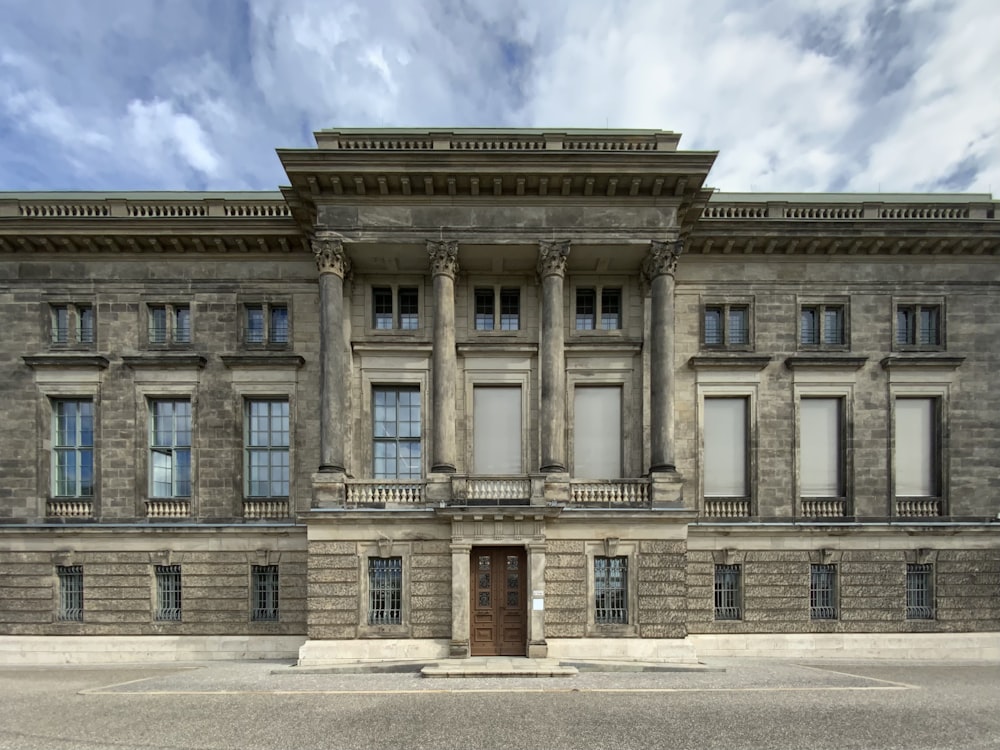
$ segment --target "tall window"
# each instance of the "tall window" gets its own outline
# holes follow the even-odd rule
[[[274,345],[283,346],[289,342],[289,311],[287,305],[283,304],[263,303],[253,303],[244,306],[244,343],[248,345]]]
[[[150,496],[157,498],[190,497],[191,493],[191,405],[189,400],[162,400],[151,401],[150,470]]]
[[[846,342],[845,317],[845,309],[843,304],[803,305],[800,310],[800,345],[804,347],[831,348],[838,348],[844,346]]]
[[[247,480],[246,492],[248,497],[287,497],[289,493],[289,403],[283,400],[251,400],[246,402],[245,451],[246,461],[245,468]]]
[[[368,562],[368,588],[369,594],[368,625],[397,625],[402,623],[402,557],[369,557]]]
[[[810,587],[810,619],[815,620],[832,620],[838,618],[837,603],[837,566],[833,564],[812,564],[811,568]]]
[[[181,565],[156,565],[155,570],[156,596],[154,619],[158,621],[182,621],[182,592]]]
[[[704,399],[704,465],[703,469],[704,493],[706,497],[725,497],[748,498],[747,423],[748,399],[740,397],[714,397]]]
[[[799,455],[800,493],[802,497],[840,498],[844,496],[843,470],[842,400],[838,398],[803,398],[800,402],[800,451]]]
[[[576,303],[575,326],[576,330],[593,330],[599,327],[602,330],[617,330],[621,328],[622,301],[622,290],[618,288],[576,288]]]
[[[53,495],[57,497],[92,497],[94,493],[94,424],[93,403],[89,400],[58,400],[53,403]]]
[[[373,391],[373,472],[375,478],[388,478],[411,479],[420,478],[422,474],[421,437],[421,398],[419,387],[376,387]]]
[[[578,386],[574,390],[574,428],[573,433],[574,455],[573,476],[600,479],[615,479],[622,476],[622,442],[621,389],[615,386],[585,387]]]
[[[473,390],[473,417],[474,473],[489,475],[516,475],[522,472],[522,455],[521,389],[517,387],[476,386]]]
[[[719,305],[708,305],[704,308],[703,323],[703,346],[710,348],[724,348],[747,349],[750,344],[750,310],[747,304],[721,304]]]
[[[148,317],[148,340],[150,344],[187,344],[191,342],[191,326],[190,307],[186,305],[149,305],[147,309]]]
[[[714,596],[714,615],[716,620],[742,620],[741,565],[737,564],[726,565],[718,564],[715,567]]]
[[[906,619],[934,619],[933,583],[933,567],[929,564],[908,564],[906,572]]]
[[[59,592],[59,599],[57,617],[58,621],[83,621],[83,571],[82,566],[76,566],[57,566],[57,573]]]
[[[939,423],[938,399],[934,398],[907,398],[895,398],[894,460],[895,492],[896,497],[936,497],[940,496]]]
[[[279,621],[279,573],[277,565],[253,565],[251,572],[252,601],[251,606],[251,620],[259,622]]]
[[[941,347],[943,343],[941,306],[937,304],[902,304],[896,306],[896,334],[895,341],[897,348],[934,349]]]
[[[629,624],[628,601],[628,556],[608,557],[594,556],[595,605],[595,624]]]
[[[89,345],[95,342],[95,319],[93,306],[85,304],[68,304],[54,304],[50,306],[50,341],[56,345]]]
[[[475,288],[474,293],[474,322],[476,330],[497,330],[514,331],[520,329],[520,290],[516,288]]]

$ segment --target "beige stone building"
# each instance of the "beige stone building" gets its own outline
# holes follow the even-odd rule
[[[1000,261],[1000,202],[988,195],[723,194],[707,188],[715,153],[679,150],[679,135],[664,131],[332,130],[316,133],[316,149],[278,150],[290,184],[274,193],[0,193],[0,398],[0,662],[147,658],[296,657],[306,666],[346,659],[427,659],[485,654],[685,661],[712,654],[947,654],[1000,658]]]

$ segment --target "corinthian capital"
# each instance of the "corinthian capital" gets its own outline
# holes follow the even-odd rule
[[[343,242],[339,239],[317,235],[311,242],[319,274],[334,274],[342,278],[346,277],[350,270],[350,261],[343,248]]]
[[[458,242],[454,240],[428,240],[426,244],[427,250],[430,260],[431,276],[444,275],[454,279],[458,272],[458,262],[457,258],[458,248]]]
[[[539,244],[539,257],[537,267],[538,275],[542,278],[551,275],[563,276],[565,273],[567,260],[570,250],[570,240],[542,240]]]
[[[657,277],[663,275],[674,276],[678,259],[683,250],[683,243],[680,239],[671,241],[652,240],[650,244],[650,250],[642,265],[642,274],[645,282],[650,283]]]

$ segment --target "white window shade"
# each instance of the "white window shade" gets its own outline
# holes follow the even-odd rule
[[[617,387],[577,387],[574,391],[574,476],[595,479],[615,479],[622,477],[622,444],[621,389]]]
[[[747,402],[745,398],[705,398],[704,405],[704,496],[725,497],[747,497]]]
[[[517,387],[474,387],[473,392],[473,415],[474,470],[475,474],[494,475],[514,475],[522,473],[522,452],[521,448],[522,428],[521,389]]]
[[[938,468],[936,442],[936,404],[934,398],[900,398],[895,401],[895,458],[894,462],[896,497],[929,497],[938,495],[937,482]]]
[[[841,479],[841,401],[836,398],[805,398],[800,401],[800,471],[801,497],[841,497],[843,493]]]

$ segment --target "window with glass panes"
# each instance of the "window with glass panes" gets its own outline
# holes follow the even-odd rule
[[[50,339],[52,344],[59,345],[86,345],[93,344],[95,339],[95,322],[94,309],[90,304],[50,304]]]
[[[419,295],[417,287],[400,287],[394,291],[392,287],[374,287],[372,291],[373,325],[376,330],[417,330],[419,326]]]
[[[283,345],[289,342],[289,311],[287,305],[278,303],[252,303],[244,306],[244,343],[250,345]]]
[[[290,434],[289,405],[286,400],[248,400],[246,405],[245,453],[246,457],[247,497],[287,497],[289,493],[289,456]]]
[[[585,288],[577,287],[576,292],[575,325],[576,330],[617,330],[621,328],[622,293],[620,288]]]
[[[57,617],[58,621],[83,621],[83,566],[75,565],[73,566],[58,566],[57,571],[59,598]]]
[[[388,478],[411,479],[420,478],[422,474],[421,435],[421,399],[419,387],[380,387],[373,388],[372,401],[373,423],[373,478]]]
[[[279,617],[279,571],[277,565],[253,565],[251,572],[252,601],[251,606],[251,620],[259,622],[277,621]]]
[[[749,346],[750,340],[749,306],[744,304],[731,305],[727,304],[708,305],[704,308],[703,321],[703,345],[707,347],[731,348],[745,348]]]
[[[149,305],[147,310],[148,314],[148,340],[150,344],[186,344],[191,342],[190,307],[186,305]]]
[[[594,562],[595,624],[629,624],[628,604],[628,556],[607,557],[595,555]]]
[[[903,348],[937,348],[943,346],[943,340],[941,320],[941,306],[936,304],[902,304],[896,306],[896,346]]]
[[[516,288],[483,288],[474,289],[474,328],[481,331],[492,330],[517,331],[520,326],[520,290]]]
[[[368,562],[368,616],[367,620],[369,625],[397,625],[402,623],[402,557],[369,557]]]
[[[840,347],[845,345],[846,339],[844,306],[839,304],[831,305],[820,304],[802,306],[800,310],[800,345],[804,347]]]
[[[189,400],[157,399],[150,402],[150,495],[156,498],[187,497],[191,496],[191,404]]]
[[[53,495],[57,497],[91,497],[94,493],[94,414],[92,401],[60,399],[53,402]]]

